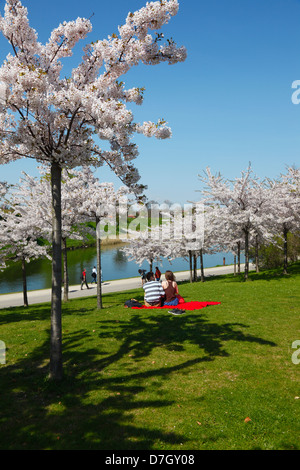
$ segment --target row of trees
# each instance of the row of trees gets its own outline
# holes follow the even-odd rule
[[[52,219],[51,214],[51,186],[49,169],[44,166],[40,168],[40,178],[34,178],[24,173],[19,185],[14,186],[12,191],[6,195],[5,202],[0,208],[1,225],[0,242],[0,253],[4,268],[4,261],[21,261],[23,277],[23,289],[24,307],[28,306],[26,275],[26,263],[33,259],[44,257],[51,259]],[[61,231],[63,266],[63,295],[64,301],[68,300],[69,287],[67,253],[67,239],[84,240],[88,233],[95,237],[95,229],[100,221],[113,211],[116,206],[124,199],[129,200],[130,194],[128,188],[123,185],[116,191],[112,183],[101,183],[89,167],[81,170],[62,170],[61,204],[62,218],[62,227]],[[99,274],[101,271],[101,238],[97,237],[97,267]],[[100,277],[98,275],[97,290],[97,307],[102,309],[102,297]],[[109,223],[117,222],[113,219]],[[87,223],[94,222],[93,226]]]
[[[191,281],[196,278],[195,260],[200,257],[201,280],[204,281],[203,255],[221,251],[234,253],[240,271],[240,255],[242,250],[245,255],[244,279],[248,279],[249,267],[249,249],[253,247],[256,268],[258,272],[258,251],[260,246],[264,244],[275,244],[280,247],[279,241],[283,240],[284,263],[283,272],[287,274],[288,256],[288,234],[293,233],[299,236],[300,208],[300,169],[289,167],[286,173],[276,180],[267,179],[261,180],[255,175],[250,165],[248,169],[233,181],[226,179],[220,174],[213,175],[209,168],[199,177],[202,185],[201,198],[204,219],[202,227],[203,231],[202,237],[198,235],[197,240],[193,231],[182,233],[182,237],[174,237],[174,229],[178,222],[171,209],[169,213],[173,231],[165,231],[163,223],[160,228],[161,234],[158,238],[153,230],[145,231],[141,239],[132,240],[129,246],[124,248],[125,253],[140,264],[147,260],[151,268],[155,259],[158,263],[162,258],[167,258],[171,261],[178,257],[183,257],[189,260]]]
[[[147,3],[145,7],[136,12],[128,14],[125,24],[105,40],[94,41],[85,46],[82,61],[67,78],[62,74],[63,60],[70,57],[76,44],[93,29],[89,19],[79,18],[75,21],[64,22],[52,31],[49,41],[44,45],[39,42],[36,31],[29,25],[28,12],[19,0],[5,0],[4,16],[0,15],[0,31],[10,44],[12,52],[8,54],[0,69],[0,163],[4,164],[20,158],[30,158],[47,164],[50,172],[52,227],[52,284],[51,307],[50,378],[59,380],[63,377],[62,357],[61,298],[62,210],[61,187],[63,169],[72,169],[77,167],[108,165],[125,185],[139,193],[144,189],[139,183],[139,174],[132,162],[138,155],[137,147],[132,141],[133,134],[138,133],[162,139],[171,137],[171,130],[166,126],[164,121],[135,123],[132,111],[127,108],[127,103],[141,104],[143,100],[143,88],[138,87],[127,90],[120,78],[139,63],[154,65],[164,62],[172,64],[186,60],[186,51],[184,47],[177,47],[174,41],[158,42],[164,35],[156,33],[178,12],[179,5],[177,0],[163,0]],[[109,143],[111,150],[105,150],[99,146],[99,139]]]
[[[212,175],[210,169],[200,178],[204,186],[202,193],[202,206],[198,202],[197,208],[203,209],[203,218],[201,226],[195,226],[195,214],[182,214],[182,207],[161,207],[149,213],[146,206],[139,209],[139,216],[133,225],[140,231],[134,231],[132,222],[131,229],[127,235],[134,237],[123,250],[130,259],[135,259],[140,265],[147,260],[151,271],[154,261],[161,262],[162,258],[167,258],[172,262],[175,258],[183,257],[190,261],[190,281],[197,279],[196,268],[197,259],[200,258],[201,280],[204,280],[203,254],[209,254],[219,251],[228,251],[233,252],[240,273],[240,255],[243,250],[246,259],[244,277],[248,278],[249,256],[250,247],[258,270],[258,254],[260,245],[274,243],[278,246],[283,240],[284,264],[284,273],[287,273],[288,249],[288,234],[299,234],[299,169],[290,168],[279,180],[258,180],[250,168],[234,181],[225,181],[220,174]],[[7,196],[8,185],[0,185],[2,197],[6,194],[5,203],[0,209],[0,216],[2,220],[2,231],[0,235],[1,257],[1,267],[5,267],[4,260],[20,260],[22,264],[24,306],[28,306],[26,278],[26,262],[43,256],[52,257],[48,245],[39,243],[41,238],[51,241],[52,228],[51,211],[51,189],[49,169],[44,165],[40,170],[41,178],[34,178],[24,173],[21,183]],[[61,203],[62,203],[62,235],[64,301],[68,301],[68,289],[67,238],[82,239],[87,235],[96,232],[86,223],[93,220],[95,228],[104,219],[110,214],[109,226],[117,223],[117,211],[122,209],[128,215],[133,198],[127,187],[123,186],[115,191],[112,183],[100,183],[89,167],[82,170],[63,171]],[[101,236],[97,237],[97,260],[98,272],[101,272]],[[97,307],[102,308],[101,281],[97,286]],[[182,215],[186,218],[191,217],[191,223],[182,225]],[[153,218],[153,214],[161,215],[161,219]],[[147,217],[151,214],[152,220]]]

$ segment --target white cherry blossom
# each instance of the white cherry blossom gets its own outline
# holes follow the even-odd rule
[[[138,11],[128,14],[125,24],[119,28],[118,34],[112,33],[107,39],[95,41],[85,47],[82,61],[72,72],[69,78],[64,78],[62,60],[71,57],[74,46],[92,30],[91,22],[84,18],[62,23],[52,31],[49,41],[45,45],[39,42],[37,33],[29,24],[27,10],[19,0],[5,0],[4,16],[0,16],[0,30],[12,47],[13,53],[8,54],[0,69],[0,81],[5,90],[5,99],[1,98],[0,111],[0,163],[6,163],[22,157],[31,158],[51,166],[51,187],[53,214],[52,230],[53,236],[51,341],[50,378],[60,379],[62,375],[61,280],[61,168],[74,168],[78,166],[107,164],[127,187],[131,185],[138,191],[139,174],[132,162],[138,155],[137,148],[132,142],[133,135],[138,132],[148,133],[149,128],[134,122],[132,112],[125,106],[129,100],[140,101],[136,94],[126,92],[119,78],[139,63],[152,65],[164,62],[171,64],[184,61],[186,57],[186,49],[178,46],[171,40],[161,44],[152,34],[168,23],[178,10],[178,0],[162,0],[148,3]],[[160,139],[170,137],[170,132],[165,123],[158,123],[154,136]],[[108,140],[111,149],[103,149],[101,139]]]

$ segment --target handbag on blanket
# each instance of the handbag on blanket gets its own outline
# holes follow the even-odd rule
[[[137,307],[141,307],[144,305],[142,304],[135,299],[131,299],[126,301],[125,300],[124,307],[128,308]]]

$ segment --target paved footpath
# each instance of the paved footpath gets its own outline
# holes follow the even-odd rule
[[[141,280],[139,276],[134,278],[122,279],[118,280],[106,281],[102,282],[102,294],[108,293],[126,291],[141,288]],[[0,295],[0,309],[18,306],[23,306],[23,292],[18,293],[6,294]],[[81,298],[88,296],[97,296],[97,289],[95,284],[89,284],[90,290],[85,287],[81,290],[80,285],[69,286],[69,299]],[[41,289],[43,290],[28,291],[28,301],[29,305],[51,301],[51,289]],[[204,274],[206,277],[215,275],[219,275],[233,273],[234,269],[233,264],[228,266],[224,266],[204,269]],[[189,271],[175,272],[177,281],[188,280],[190,275]],[[249,266],[249,270],[253,270],[255,268],[251,263]],[[244,264],[241,264],[241,271],[244,271]],[[200,270],[197,270],[198,276],[200,276]]]

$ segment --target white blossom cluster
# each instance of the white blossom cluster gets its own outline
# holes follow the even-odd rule
[[[125,253],[129,260],[135,260],[140,266],[145,260],[151,266],[154,261],[161,262],[163,257],[164,258],[170,257],[173,252],[173,244],[166,238],[162,236],[161,227],[157,227],[148,229],[138,233],[134,232],[131,233],[132,237],[129,244],[121,249]]]
[[[276,236],[284,240],[285,259],[287,255],[287,233],[299,231],[300,203],[299,178],[299,169],[288,168],[287,173],[276,180],[266,179],[262,180],[253,174],[251,166],[246,171],[242,172],[241,176],[233,181],[226,180],[219,174],[213,175],[208,167],[205,175],[199,178],[206,185],[202,192],[206,203],[212,212],[210,219],[215,228],[215,241],[220,250],[231,251],[236,254],[240,249],[244,249],[247,265],[249,261],[249,250],[250,246],[258,248],[263,243],[276,243]]]
[[[150,262],[150,260],[160,262],[162,257],[167,258],[171,261],[179,257],[187,258],[192,254],[200,255],[218,252],[230,252],[239,257],[243,250],[249,266],[249,247],[258,247],[263,243],[276,243],[276,237],[286,241],[288,232],[299,233],[300,211],[300,170],[296,168],[288,168],[286,173],[277,180],[261,179],[254,175],[250,165],[241,175],[233,180],[225,180],[221,174],[213,175],[209,167],[200,177],[203,187],[201,191],[204,208],[203,226],[195,227],[194,217],[191,224],[184,225],[189,229],[182,232],[182,236],[178,238],[174,234],[180,222],[175,216],[171,217],[170,223],[173,228],[169,232],[160,227],[158,237],[145,227],[123,250],[131,260],[135,260],[140,265],[145,261]],[[196,233],[194,229],[203,230],[202,234]],[[195,208],[201,207],[201,204],[195,204]]]
[[[2,201],[7,193],[9,185],[5,182],[1,182],[0,180],[0,200],[2,204]]]
[[[1,206],[0,211],[1,223],[0,244],[1,262],[0,266],[4,269],[4,258],[17,260],[24,259],[27,263],[32,259],[46,256],[49,258],[51,254],[47,248],[38,243],[39,238],[51,241],[52,231],[51,189],[49,168],[45,166],[40,166],[40,177],[36,178],[24,173],[19,185],[16,186],[8,201],[9,205]],[[61,201],[62,221],[61,237],[64,243],[69,238],[82,240],[89,233],[95,236],[95,231],[85,223],[90,220],[94,221],[108,215],[116,215],[117,206],[124,207],[124,211],[128,209],[128,202],[131,195],[127,187],[121,187],[116,191],[112,183],[100,183],[90,168],[85,167],[81,170],[63,170],[62,175]],[[4,183],[0,183],[0,191],[5,194],[8,186]],[[116,218],[111,221],[116,223]]]
[[[1,256],[8,261],[16,261],[23,260],[29,263],[32,259],[36,259],[45,256],[49,257],[46,247],[38,243],[38,239],[42,233],[38,225],[36,225],[35,218],[31,217],[23,216],[24,210],[16,201],[13,200],[9,208],[1,209],[0,213],[1,217],[1,227],[0,238]]]
[[[87,164],[101,165],[106,162],[125,184],[138,188],[139,173],[132,163],[138,154],[137,146],[130,140],[135,132],[161,139],[170,138],[171,131],[164,121],[139,123],[134,123],[132,111],[126,108],[127,101],[142,104],[144,89],[137,87],[126,90],[119,78],[139,63],[154,64],[166,61],[171,64],[186,60],[186,48],[178,47],[172,40],[160,45],[157,36],[152,36],[148,31],[156,31],[169,22],[170,18],[176,14],[179,6],[177,0],[164,0],[147,3],[145,7],[134,13],[129,13],[124,25],[119,27],[118,35],[114,33],[106,39],[93,42],[85,47],[82,61],[72,72],[70,78],[62,78],[62,59],[70,57],[74,46],[92,30],[91,22],[83,18],[60,24],[52,33],[46,45],[39,43],[37,32],[29,25],[27,9],[17,0],[6,0],[4,15],[0,17],[0,30],[12,46],[14,54],[8,54],[0,70],[0,163],[6,163],[21,157],[35,158],[39,162],[58,162],[61,166],[70,168]],[[95,136],[110,142],[110,150],[101,149],[95,142]]]
[[[117,203],[130,194],[127,187],[122,187],[115,191],[113,183],[100,183],[99,179],[95,177],[92,170],[87,167],[85,167],[80,170],[63,170],[62,174],[61,195],[61,216],[62,224],[61,233],[62,239],[70,238],[75,239],[82,239],[86,234],[92,232],[86,225],[87,221],[103,217],[108,214],[115,214]],[[17,190],[14,194],[14,206],[17,206],[19,214],[25,219],[30,219],[31,223],[38,229],[41,236],[51,240],[52,226],[51,189],[49,168],[46,166],[39,167],[41,178],[35,178],[23,172],[23,176]]]

